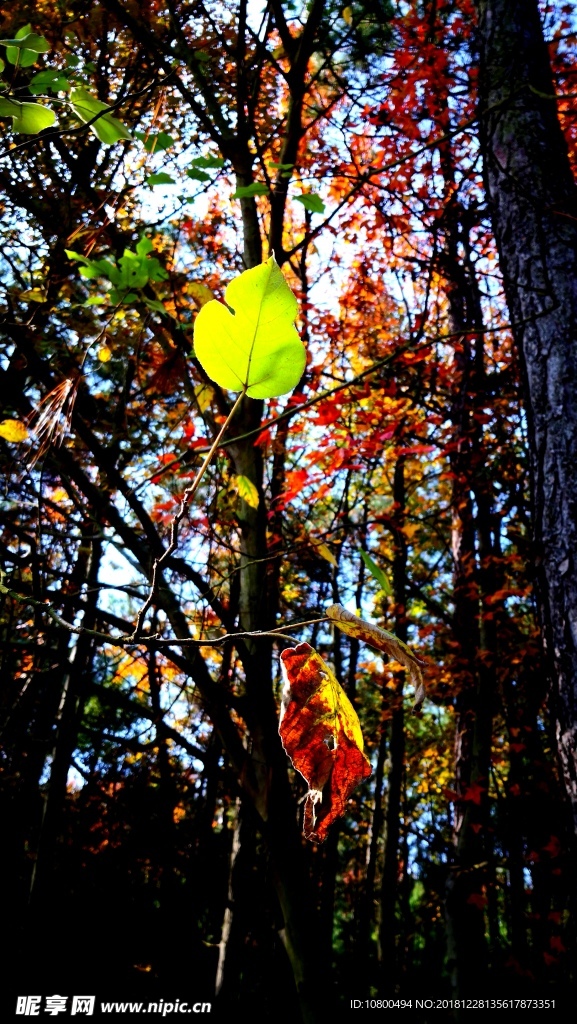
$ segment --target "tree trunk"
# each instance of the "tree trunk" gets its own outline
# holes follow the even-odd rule
[[[566,145],[558,122],[550,64],[539,17],[537,0],[475,0],[479,16],[481,137],[486,185],[515,339],[519,347],[524,377],[530,449],[535,551],[535,581],[542,637],[551,677],[551,707],[554,716],[561,769],[577,828],[577,476],[574,469],[577,464],[577,191],[571,172]]]
[[[405,730],[403,700],[404,670],[396,674],[395,706],[392,713],[389,750],[390,764],[385,815],[385,840],[380,899],[379,956],[383,994],[393,995],[398,985],[397,955],[397,938],[398,928],[396,914],[398,891],[400,821],[402,810],[402,794],[405,765]],[[405,455],[400,455],[395,465],[393,485],[394,513],[395,522],[394,531],[393,584],[395,607],[395,634],[404,643],[407,639],[406,593],[407,589],[407,542],[403,531],[406,503],[405,470]]]
[[[94,652],[94,642],[88,634],[82,634],[70,652],[67,669],[62,684],[60,705],[57,714],[56,734],[42,820],[30,888],[30,903],[35,925],[47,906],[52,909],[58,893],[54,886],[53,870],[56,850],[61,834],[67,789],[67,780],[81,721]],[[76,564],[70,578],[78,588],[86,581],[89,585],[83,624],[89,629],[94,629],[97,598],[96,584],[102,555],[102,543],[97,534],[97,525],[87,520],[85,527],[86,536],[91,538],[90,543],[80,547]]]

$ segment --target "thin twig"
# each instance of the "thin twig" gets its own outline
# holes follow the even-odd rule
[[[84,635],[119,648],[131,648],[135,646],[146,646],[163,647],[176,646],[219,647],[224,644],[242,639],[254,639],[269,637],[294,641],[286,631],[300,629],[308,626],[330,621],[326,616],[300,622],[294,622],[266,631],[256,631],[227,633],[215,638],[164,638],[156,634],[137,637],[133,634],[116,636],[83,626],[78,626],[65,620],[49,603],[17,592],[0,582],[0,593],[23,604],[42,609],[59,626],[76,635]],[[5,578],[3,572],[0,577]],[[95,615],[98,617],[98,608]]]
[[[153,602],[157,587],[159,571],[161,567],[177,548],[178,528],[186,513],[190,501],[196,492],[208,467],[220,445],[223,436],[243,398],[246,390],[244,388],[237,398],[195,477],[190,487],[185,490],[178,510],[171,523],[169,543],[163,554],[154,560],[149,593],[137,616],[134,631],[130,639],[133,643],[140,639],[144,619]]]

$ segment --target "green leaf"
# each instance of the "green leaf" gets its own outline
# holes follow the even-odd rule
[[[4,60],[0,58],[0,73],[4,70],[5,66],[5,64]]]
[[[165,172],[158,172],[148,176],[146,179],[146,183],[151,187],[156,185],[171,184],[175,184],[174,179],[170,175]]]
[[[273,161],[269,161],[267,165],[270,168],[278,170],[291,170],[295,166],[294,163],[280,163]]]
[[[269,194],[270,190],[264,183],[255,182],[248,186],[241,186],[237,188],[233,194],[233,198],[242,198],[255,196]]]
[[[212,177],[204,171],[196,168],[191,168],[186,171],[187,176],[192,179],[202,181],[212,181]]]
[[[48,42],[44,37],[32,32],[27,32],[22,28],[16,35],[16,37],[11,39],[0,39],[0,45],[17,49],[27,49],[36,53],[45,53],[50,50],[50,46]]]
[[[314,547],[315,552],[335,567],[338,567],[338,562],[335,556],[328,546],[328,545],[323,542],[318,542],[311,541]]]
[[[109,145],[123,139],[131,139],[132,137],[124,125],[109,113],[104,113],[100,118],[90,125],[90,129],[102,143]],[[95,98],[83,88],[75,88],[70,94],[70,102],[75,113],[84,124],[88,122],[97,114],[108,109],[108,105]]]
[[[19,49],[15,47],[7,47],[6,52],[6,56],[9,63],[13,65],[18,65],[21,67],[29,67],[35,64],[38,58],[38,53],[35,51],[27,49]]]
[[[112,304],[117,305],[121,303],[133,304],[139,302],[139,296],[134,292],[127,291],[120,288],[112,288],[109,293],[109,297]]]
[[[29,84],[29,91],[34,95],[42,94],[48,91],[55,93],[62,91],[68,91],[70,88],[70,84],[67,78],[59,70],[43,70],[34,75]]]
[[[306,209],[313,213],[318,213],[322,214],[325,210],[325,205],[318,195],[310,193],[308,193],[294,197],[296,201],[300,202]]]
[[[160,300],[152,300],[145,297],[144,302],[147,307],[152,310],[158,312],[163,315],[169,315],[168,312],[163,304]]]
[[[191,166],[200,168],[219,169],[223,167],[224,163],[224,159],[219,157],[211,156],[201,157],[196,158],[191,161]]]
[[[84,263],[86,265],[90,265],[90,260],[83,255],[72,250],[64,249],[65,253],[70,260],[77,261]]]
[[[0,40],[0,45],[5,46],[7,59],[10,64],[26,67],[33,65],[36,61],[39,53],[44,53],[50,51],[50,46],[45,38],[31,31],[31,25],[29,24],[19,30],[14,38]]]
[[[136,246],[136,251],[137,255],[143,257],[147,255],[155,249],[152,242],[146,235],[142,235],[139,241]]]
[[[376,564],[368,553],[362,550],[360,552],[362,560],[369,571],[377,581],[384,593],[388,596],[392,596],[392,590],[389,582],[385,574]]]
[[[0,97],[0,117],[13,117],[13,131],[26,134],[36,134],[53,125],[56,119],[52,110],[40,104],[32,103],[21,103],[2,97]]]
[[[287,393],[295,387],[304,371],[306,352],[294,326],[298,310],[297,302],[274,258],[270,257],[266,262],[243,273],[229,284],[225,293],[226,306],[217,300],[212,300],[202,307],[195,321],[194,336],[195,353],[209,377],[222,387],[236,392],[245,389],[248,396],[257,399],[276,397]]]
[[[147,152],[151,153],[160,152],[169,148],[174,144],[174,140],[172,136],[167,133],[163,132],[147,135],[143,132],[135,132],[135,138],[142,142]]]

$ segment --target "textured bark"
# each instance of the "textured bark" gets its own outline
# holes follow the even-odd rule
[[[577,597],[577,363],[577,193],[571,172],[565,142],[558,122],[551,71],[536,0],[477,0],[481,69],[479,94],[485,179],[515,339],[519,347],[524,375],[530,448],[534,517],[535,579],[541,629],[551,678],[551,707],[554,714],[559,756],[566,788],[577,825]]]

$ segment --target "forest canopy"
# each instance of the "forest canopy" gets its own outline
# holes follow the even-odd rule
[[[248,1011],[259,1020],[316,1024],[355,999],[385,1001],[424,1020],[415,1000],[482,998],[557,1002],[575,997],[577,774],[577,215],[576,18],[573,4],[512,0],[310,0],[24,1],[0,6],[0,389],[0,787],[3,903],[12,943],[7,1011],[28,991],[50,997],[92,991],[97,999],[204,1000],[224,1019]],[[57,919],[67,943],[50,940]]]

